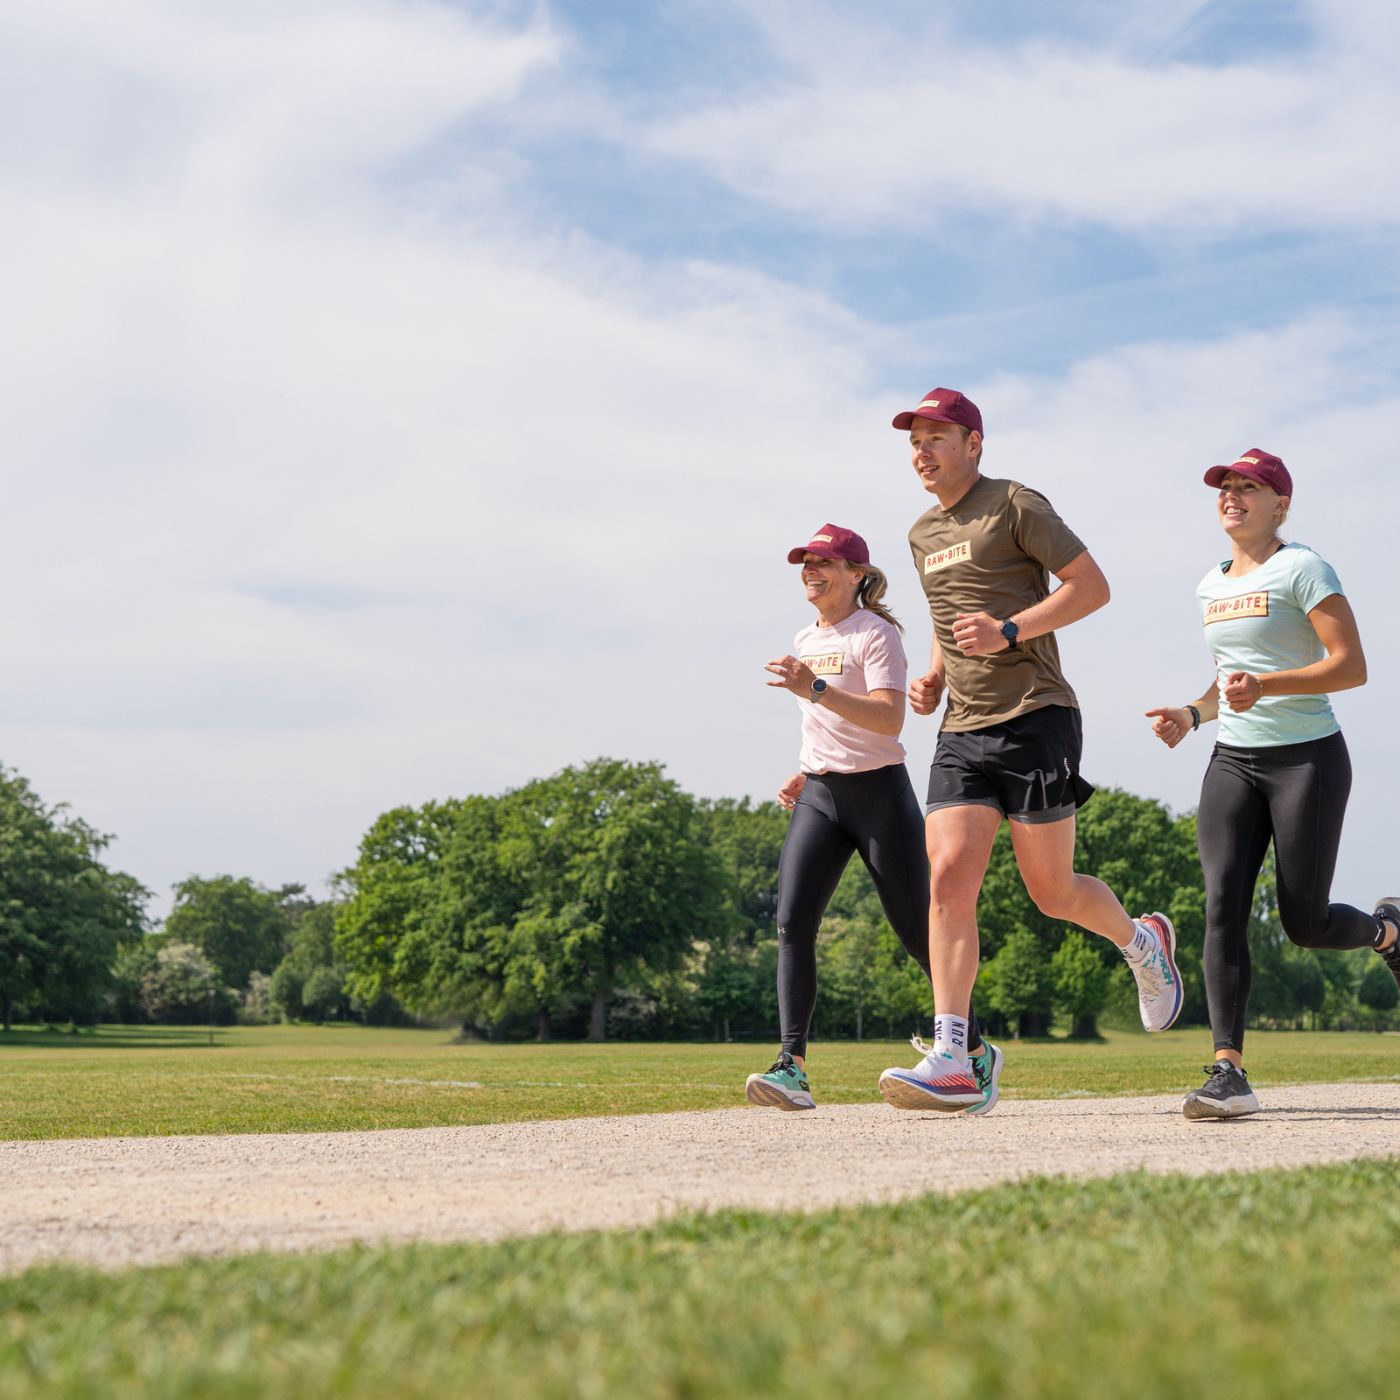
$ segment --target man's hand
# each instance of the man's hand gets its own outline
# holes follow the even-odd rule
[[[1162,707],[1146,712],[1146,717],[1153,720],[1152,731],[1169,749],[1175,747],[1192,730],[1191,715],[1185,707]]]
[[[980,612],[968,615],[958,615],[953,626],[953,638],[960,650],[967,656],[984,656],[1007,650],[1009,645],[1001,630],[1002,623],[985,612]]]
[[[810,698],[812,682],[816,679],[815,674],[806,664],[789,654],[768,662],[764,669],[779,678],[765,683],[770,686],[786,688],[799,697]]]
[[[780,806],[786,810],[792,810],[805,785],[806,775],[801,771],[791,776],[778,790],[777,799]]]
[[[945,685],[943,672],[931,671],[920,677],[916,678],[910,682],[907,692],[911,708],[916,714],[924,716],[933,714],[941,701]]]
[[[1240,713],[1252,708],[1262,696],[1262,682],[1257,675],[1240,671],[1230,674],[1220,688],[1221,697],[1233,712]]]

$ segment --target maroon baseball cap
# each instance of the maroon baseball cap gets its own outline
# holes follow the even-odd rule
[[[811,553],[827,559],[840,559],[859,564],[868,564],[870,560],[868,547],[863,538],[854,532],[828,523],[821,525],[808,544],[790,550],[787,557],[790,564],[801,564],[804,554]]]
[[[1279,495],[1291,497],[1294,491],[1290,473],[1280,458],[1258,448],[1251,448],[1230,465],[1215,465],[1205,473],[1203,480],[1207,485],[1218,488],[1222,483],[1226,474],[1232,472],[1269,487]]]
[[[892,427],[905,432],[911,427],[915,418],[920,418],[956,424],[985,436],[980,412],[976,405],[962,393],[949,389],[940,387],[931,390],[914,410],[897,415],[892,421]]]

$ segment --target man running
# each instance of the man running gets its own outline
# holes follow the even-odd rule
[[[1168,1029],[1182,1010],[1182,988],[1175,960],[1175,930],[1160,912],[1132,920],[1107,884],[1074,871],[1075,813],[1094,791],[1078,774],[1083,732],[1076,697],[1062,674],[1054,632],[1096,611],[1109,600],[1109,584],[1087,550],[1042,495],[1014,481],[986,478],[980,470],[984,433],[979,408],[961,392],[937,387],[892,426],[909,434],[914,470],[937,502],[909,530],[910,547],[931,609],[933,638],[928,671],[908,686],[912,710],[931,715],[946,693],[947,705],[933,761],[925,810],[931,882],[930,945],[935,1003],[934,1042],[915,1069],[891,1068],[880,1076],[881,1095],[895,1107],[960,1111],[985,1097],[967,1051],[967,1021],[980,955],[975,909],[1001,819],[1008,819],[1016,862],[1030,897],[1045,916],[1077,924],[1107,938],[1121,949],[1137,982],[1142,1023],[1149,1032]]]

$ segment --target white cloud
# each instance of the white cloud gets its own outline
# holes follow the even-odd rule
[[[275,7],[192,10],[149,6],[130,36],[88,28],[75,8],[53,7],[20,47],[67,54],[54,72],[99,71],[177,122],[125,122],[110,165],[85,122],[49,134],[60,160],[31,161],[11,145],[0,168],[1,285],[14,334],[0,344],[8,402],[0,433],[6,504],[0,757],[120,839],[113,857],[159,890],[194,870],[312,881],[347,862],[374,815],[392,804],[503,787],[601,753],[665,760],[679,780],[705,793],[769,792],[796,757],[793,705],[763,687],[762,666],[806,619],[784,551],[826,518],[859,527],[889,567],[914,654],[927,643],[902,534],[923,504],[888,416],[929,384],[882,385],[878,367],[896,333],[806,290],[715,264],[651,265],[585,239],[547,236],[517,220],[504,200],[461,206],[499,154],[473,136],[472,117],[553,76],[561,46],[544,28],[488,29],[454,11],[417,6],[302,7],[284,32]],[[1189,803],[1189,758],[1152,749],[1136,712],[1197,683],[1205,659],[1190,617],[1190,589],[1215,547],[1198,468],[1259,438],[1301,468],[1297,532],[1333,554],[1362,611],[1387,593],[1382,528],[1398,502],[1382,449],[1398,425],[1394,386],[1349,378],[1369,348],[1357,324],[1335,316],[1214,344],[1143,344],[1046,375],[965,386],[988,411],[990,468],[1043,484],[1109,568],[1116,603],[1065,640],[1088,712],[1094,774]],[[435,206],[416,185],[375,178],[390,154],[410,161],[447,128],[459,134],[448,177],[435,156]],[[1378,655],[1372,691],[1347,702],[1371,757],[1388,753],[1374,697],[1397,679]],[[1380,872],[1379,823],[1361,822],[1351,849]],[[909,729],[915,773],[932,747],[931,725]],[[1338,488],[1309,494],[1333,461],[1348,466]],[[370,52],[376,71],[356,112]]]
[[[970,212],[1032,221],[1083,221],[1136,234],[1168,227],[1202,236],[1280,228],[1327,229],[1386,226],[1400,218],[1400,184],[1380,177],[1400,159],[1400,93],[1393,82],[1400,32],[1388,6],[1319,1],[1310,7],[1317,38],[1312,49],[1222,65],[1169,60],[1169,36],[1199,18],[1199,4],[1165,10],[1166,26],[1144,23],[1143,7],[1133,7],[1095,43],[1034,37],[1012,47],[958,41],[942,15],[872,29],[865,13],[821,11],[820,43],[801,24],[767,20],[775,70],[761,92],[703,102],[693,111],[658,121],[649,134],[654,150],[687,161],[754,199],[845,229],[936,229],[948,216]]]
[[[0,18],[8,140],[1,148],[10,178],[22,174],[45,186],[60,178],[176,188],[208,205],[276,192],[294,199],[412,148],[453,121],[513,97],[530,75],[559,61],[560,41],[542,22],[512,31],[472,18],[448,5],[368,0],[222,4],[215,0],[133,0],[97,8],[78,0],[53,0]]]

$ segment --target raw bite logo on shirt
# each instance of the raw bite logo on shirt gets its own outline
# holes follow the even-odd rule
[[[1205,625],[1238,618],[1265,617],[1269,616],[1269,596],[1267,591],[1237,595],[1233,597],[1213,600],[1205,609],[1203,621]]]
[[[925,555],[923,574],[927,575],[950,566],[957,562],[971,559],[971,546],[970,541],[965,540],[946,549]]]
[[[834,675],[839,675],[843,673],[843,654],[838,652],[819,656],[803,656],[799,659],[817,676]]]

